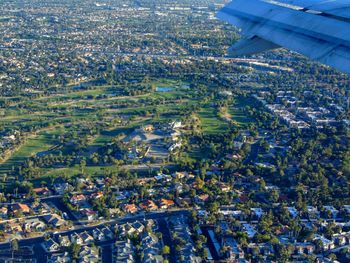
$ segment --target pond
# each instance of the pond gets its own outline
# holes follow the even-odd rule
[[[157,87],[156,90],[156,92],[168,92],[174,90],[174,88],[172,87]]]

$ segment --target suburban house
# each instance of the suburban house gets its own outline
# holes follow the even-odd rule
[[[159,207],[162,209],[166,209],[175,205],[174,201],[167,199],[162,198],[159,203]]]
[[[43,248],[44,248],[46,252],[53,252],[58,251],[60,247],[59,244],[52,239],[50,237],[50,239],[43,243],[41,244],[43,244]]]
[[[61,217],[56,214],[51,214],[53,215],[44,215],[43,218],[44,220],[47,224],[52,226],[56,228],[60,227],[65,224],[65,222]]]
[[[124,207],[124,211],[127,213],[136,213],[138,210],[137,206],[134,204],[126,204]]]
[[[12,206],[12,210],[14,214],[22,213],[25,214],[30,212],[30,210],[29,206],[25,204],[17,203]]]

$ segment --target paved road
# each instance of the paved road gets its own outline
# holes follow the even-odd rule
[[[66,213],[67,216],[69,220],[74,221],[75,224],[81,224],[71,211],[69,210],[63,202],[62,200],[62,196],[58,195],[60,196],[56,196],[44,198],[41,200],[46,203],[51,203],[59,210],[65,213]]]
[[[53,233],[53,237],[57,239],[59,235],[69,235],[75,232],[80,233],[86,231],[90,231],[98,227],[101,227],[105,225],[111,225],[122,224],[128,222],[133,222],[138,220],[149,219],[160,220],[170,216],[183,215],[189,215],[189,209],[172,209],[174,210],[159,212],[154,212],[146,214],[136,215],[108,221],[98,224],[94,226],[82,226],[84,225],[76,226],[74,229],[65,231],[57,232]],[[34,238],[30,238],[24,239],[18,241],[20,247],[33,247],[34,253],[31,257],[36,259],[38,263],[42,263],[46,262],[47,255],[44,250],[41,246],[41,243],[44,242],[44,237],[38,237]],[[110,262],[111,254],[109,248],[116,240],[110,240],[99,244],[102,248],[102,256],[103,262]],[[0,243],[0,250],[10,250],[10,242],[6,242],[4,243]],[[15,255],[15,258],[22,258],[19,256]]]
[[[220,258],[217,252],[216,251],[215,247],[208,232],[208,230],[211,228],[206,227],[202,227],[201,229],[203,234],[207,239],[207,240],[206,244],[214,260],[219,260]]]
[[[171,54],[151,53],[147,53],[139,52],[135,53],[127,52],[121,52],[107,51],[103,52],[99,51],[92,51],[90,52],[97,53],[112,54],[118,56],[142,56],[152,58],[168,58],[189,59],[210,59],[221,60],[225,61],[226,60],[230,60],[237,63],[243,63],[241,62],[250,63],[268,63],[276,61],[284,61],[286,60],[275,58],[277,59],[271,59],[265,58],[261,59],[249,58],[239,58],[228,56],[212,56],[208,55],[186,54],[181,54],[183,55],[175,54]]]
[[[176,263],[176,252],[174,243],[172,242],[170,230],[169,230],[167,221],[163,218],[162,218],[158,220],[159,230],[161,231],[163,239],[164,245],[166,245],[170,247],[170,254],[168,255],[168,259],[170,263]]]
[[[112,252],[113,252],[113,248],[112,244],[107,244],[109,245],[105,245],[101,247],[103,249],[101,250],[102,256],[102,263],[111,263],[113,261],[113,257]]]

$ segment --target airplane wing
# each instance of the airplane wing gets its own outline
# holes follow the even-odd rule
[[[350,0],[234,0],[218,12],[217,17],[222,20],[234,25],[241,29],[243,40],[235,44],[229,51],[232,55],[246,55],[280,47],[284,47],[302,54],[312,59],[340,70],[346,73],[350,73]]]
[[[233,45],[228,51],[229,55],[236,56],[248,55],[262,52],[268,50],[273,49],[281,47],[280,46],[256,36],[254,36],[250,38],[246,38]]]

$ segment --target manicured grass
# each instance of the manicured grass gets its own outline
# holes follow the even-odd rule
[[[208,108],[203,108],[199,113],[199,117],[201,121],[202,130],[204,134],[213,134],[222,133],[228,130],[228,123],[220,119],[216,112],[215,108],[211,108],[207,107]]]
[[[187,83],[184,82],[180,80],[166,79],[162,78],[154,81],[152,81],[152,85],[153,84],[158,87],[174,87],[182,85]]]
[[[131,132],[134,128],[132,127],[118,127],[120,128],[116,128],[109,130],[102,131],[96,138],[90,146],[95,147],[99,147],[111,142],[113,138],[122,133],[127,134]]]
[[[200,160],[209,159],[210,155],[209,156],[209,152],[202,148],[198,148],[200,147],[196,148],[189,152],[189,156],[194,160]]]
[[[82,155],[86,157],[90,155],[101,147],[111,142],[113,138],[122,133],[129,134],[137,127],[152,122],[163,122],[181,118],[179,111],[183,109],[187,109],[192,105],[199,105],[198,101],[193,97],[194,91],[182,86],[190,84],[179,80],[165,79],[159,79],[151,82],[157,87],[170,87],[175,89],[164,92],[156,92],[135,96],[125,96],[120,92],[123,88],[108,85],[102,86],[91,86],[89,90],[75,90],[68,93],[54,94],[36,99],[26,101],[26,107],[17,107],[22,102],[14,102],[13,107],[4,112],[4,118],[0,119],[0,124],[15,129],[20,126],[37,127],[49,122],[53,123],[77,124],[86,122],[93,123],[99,121],[105,117],[111,118],[130,117],[139,117],[147,112],[147,118],[143,118],[139,121],[134,121],[126,127],[112,127],[108,130],[103,131],[90,142],[86,150]],[[27,159],[35,154],[46,151],[57,144],[57,139],[53,136],[64,133],[64,127],[58,129],[49,129],[32,136],[16,151],[12,155],[5,163],[0,165],[0,175],[4,173],[10,174],[12,167],[17,167]],[[198,116],[201,121],[203,133],[213,135],[228,131],[229,123],[219,117],[216,109],[206,106],[200,110]],[[74,176],[80,173],[78,166],[59,169],[40,169],[41,177],[32,180],[37,187],[40,183],[62,175]],[[228,109],[234,120],[240,123],[247,121],[240,110],[241,105],[235,105],[233,109]],[[107,167],[86,167],[86,173],[92,175],[96,173],[101,175],[104,169],[117,169],[113,166]],[[201,149],[197,149],[193,154],[199,158],[205,156],[200,153]],[[154,112],[159,113],[151,121],[150,117]],[[152,105],[148,104],[152,101],[157,101]],[[242,100],[243,105],[249,101]],[[69,152],[61,150],[64,155]]]
[[[7,161],[0,165],[0,174],[7,173],[11,171],[15,167],[22,163],[28,158],[40,152],[48,150],[56,144],[57,140],[55,137],[63,132],[64,128],[62,127],[54,128],[40,132],[38,134],[28,138],[26,142],[16,151],[12,155]]]
[[[147,111],[152,114],[156,108],[159,114],[155,121],[164,121],[169,118],[169,113],[175,115],[171,118],[178,118],[177,114],[178,110],[189,105],[197,102],[191,99],[191,91],[182,87],[188,84],[182,81],[165,79],[159,79],[151,82],[158,87],[172,87],[176,89],[166,92],[156,92],[135,96],[124,96],[122,92],[122,87],[117,87],[110,85],[98,86],[90,86],[88,90],[74,90],[71,86],[71,92],[66,92],[70,87],[65,87],[60,94],[54,94],[37,98],[30,99],[23,97],[13,98],[11,106],[1,112],[3,118],[0,119],[0,125],[17,131],[21,127],[30,127],[36,129],[39,127],[45,127],[47,123],[54,123],[55,126],[58,123],[71,124],[100,121],[101,119],[98,115],[100,108],[106,117],[120,117],[120,115],[139,116],[141,112],[143,114]],[[63,125],[60,129],[47,129],[32,135],[17,149],[13,153],[3,164],[0,164],[0,177],[5,173],[10,176],[14,175],[13,170],[17,168],[29,158],[41,152],[45,152],[57,144],[57,135],[64,133]],[[116,127],[109,130],[103,131],[92,141],[83,155],[89,155],[100,147],[110,143],[112,139],[121,133],[129,134],[136,127],[150,122],[150,120],[145,119],[125,127]],[[72,168],[58,169],[39,169],[42,176],[34,180],[37,186],[41,181],[50,179],[50,175],[59,176],[66,172],[73,175],[79,173],[78,168],[74,167]],[[106,167],[86,167],[89,173],[101,172]],[[127,108],[119,107],[114,107],[112,112],[103,110],[109,109],[111,105],[123,104],[127,103],[131,106]],[[148,99],[153,100],[165,99],[165,104],[156,103],[153,105],[147,105]],[[174,103],[171,101],[181,97],[183,98],[181,103]],[[68,152],[61,149],[64,155]],[[21,105],[26,107],[17,107]]]
[[[246,115],[243,110],[245,106],[254,106],[254,102],[255,103],[253,98],[240,96],[235,99],[235,105],[229,108],[228,112],[231,116],[232,121],[233,121],[239,125],[241,126],[245,126],[248,124],[253,121],[253,120]]]
[[[62,101],[70,99],[84,99],[84,97],[89,96],[95,96],[103,94],[109,94],[113,93],[110,90],[111,86],[93,86],[86,90],[79,90],[63,94],[60,94],[52,96],[46,96],[35,99],[35,101],[39,102],[42,101]]]

